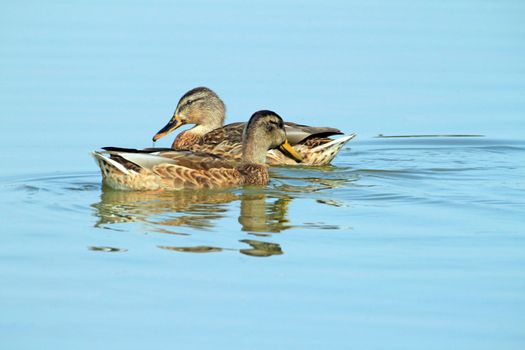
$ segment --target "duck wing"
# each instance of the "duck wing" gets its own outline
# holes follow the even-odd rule
[[[159,189],[178,190],[185,188],[217,188],[241,185],[245,180],[233,164],[213,155],[201,155],[186,151],[181,152],[175,151],[163,152],[156,154],[141,152],[128,152],[111,150],[113,151],[96,151],[92,153],[102,171],[104,180],[107,185],[116,189],[133,190],[155,190]]]
[[[303,125],[290,122],[285,122],[285,129],[289,143],[292,145],[298,144],[310,138],[326,138],[335,135],[343,134],[343,132],[337,128],[327,127],[319,127]],[[205,145],[215,145],[227,143],[231,144],[242,143],[242,136],[246,123],[242,122],[229,124],[209,132],[202,137],[200,144]]]
[[[308,139],[313,138],[327,138],[334,135],[339,135],[344,133],[337,128],[327,127],[317,127],[298,124],[291,122],[285,122],[285,129],[287,137],[291,145],[298,144]]]
[[[159,151],[159,149],[146,149],[142,150],[110,147],[103,148],[110,157],[123,165],[127,168],[134,168],[133,165],[142,168],[150,170],[159,165],[164,164],[173,164],[182,166],[188,168],[199,170],[208,170],[212,168],[232,168],[233,164],[216,155],[203,152],[181,151],[175,151],[169,148],[165,150]]]
[[[244,130],[246,123],[242,122],[238,122],[229,124],[211,131],[205,134],[201,139],[200,144],[207,145],[217,145],[225,142],[234,144],[235,143],[242,143],[242,138]]]
[[[110,146],[106,147],[102,147],[103,150],[108,151],[118,152],[137,153],[153,153],[165,151],[171,151],[174,149],[170,148],[153,147],[151,148],[138,149],[119,147],[115,147]]]

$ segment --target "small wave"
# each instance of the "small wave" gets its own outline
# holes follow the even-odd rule
[[[406,149],[407,147],[413,149],[424,149],[454,147],[469,147],[490,148],[514,151],[521,151],[525,150],[525,140],[499,139],[480,137],[397,137],[393,138],[375,138],[356,141],[353,145],[358,149],[354,154],[358,152],[370,152],[370,149],[363,150],[358,146],[374,146],[382,148],[395,149],[391,146],[398,146],[398,149]],[[352,153],[345,150],[345,154],[352,154]],[[422,146],[429,146],[427,147],[420,147]]]
[[[485,137],[485,135],[475,134],[424,134],[402,135],[387,135],[380,134],[374,138],[460,138],[481,137]]]
[[[357,169],[354,171],[363,176],[368,177],[391,178],[416,179],[424,177],[425,173],[419,170],[407,169],[408,170],[401,169],[397,170],[377,169]]]
[[[14,183],[25,182],[23,183],[32,182],[42,182],[58,180],[76,179],[80,178],[93,177],[93,178],[99,175],[99,173],[90,171],[90,172],[61,173],[53,173],[31,174],[22,174],[17,176],[9,177],[6,179],[5,183]]]
[[[81,191],[90,191],[99,190],[101,186],[100,180],[98,178],[98,173],[92,172],[81,172],[79,173],[47,174],[29,175],[21,175],[4,179],[4,186],[13,188],[16,191],[21,191],[30,193],[43,192]]]

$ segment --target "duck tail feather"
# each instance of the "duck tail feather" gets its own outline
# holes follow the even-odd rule
[[[356,137],[357,135],[356,133],[352,133],[352,134],[341,137],[333,140],[324,144],[318,146],[311,150],[315,152],[320,152],[326,149],[336,148],[340,149],[342,147],[349,141]]]
[[[94,158],[103,173],[103,174],[107,174],[108,168],[112,168],[115,169],[124,174],[129,175],[129,170],[127,169],[121,164],[110,158],[106,156],[101,152],[95,151],[94,150],[91,154]]]

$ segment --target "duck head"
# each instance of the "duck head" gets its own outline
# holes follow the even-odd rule
[[[222,126],[225,118],[225,103],[219,98],[217,94],[207,87],[197,87],[184,94],[179,101],[172,117],[168,123],[153,137],[153,141],[160,139],[185,124],[195,124],[195,127],[190,130],[195,133],[201,136],[210,131]]]
[[[254,113],[246,125],[243,135],[243,162],[249,163],[264,164],[266,161],[266,154],[268,150],[277,148],[287,156],[301,163],[301,156],[292,148],[287,139],[283,120],[279,115],[272,111],[266,110],[262,110]]]

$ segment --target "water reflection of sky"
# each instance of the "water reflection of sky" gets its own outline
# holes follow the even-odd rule
[[[276,1],[98,1],[4,1],[0,11],[0,190],[1,240],[0,337],[10,348],[148,348],[167,344],[198,348],[317,348],[408,349],[434,348],[523,349],[524,291],[522,222],[523,212],[523,140],[525,125],[525,1],[334,1],[330,2]],[[246,120],[256,109],[269,108],[296,122],[331,125],[358,134],[329,169],[273,169],[272,184],[262,192],[234,190],[216,194],[149,197],[101,190],[97,168],[87,153],[101,146],[151,147],[151,136],[166,122],[182,93],[198,84],[213,87],[228,104],[228,121]],[[483,134],[485,138],[455,139],[370,139],[371,135],[422,134]],[[158,145],[169,145],[169,136]]]

